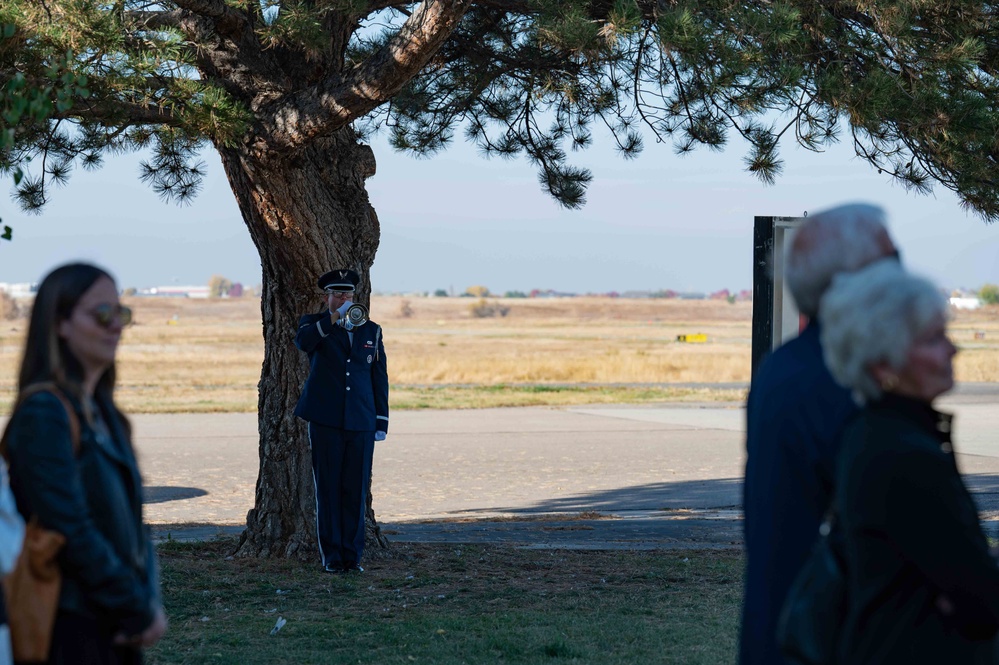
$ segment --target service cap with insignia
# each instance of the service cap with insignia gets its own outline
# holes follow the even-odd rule
[[[317,282],[320,289],[327,291],[336,290],[350,291],[356,288],[360,280],[358,273],[349,269],[339,269],[330,271],[322,275]]]

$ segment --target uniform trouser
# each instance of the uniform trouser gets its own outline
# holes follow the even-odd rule
[[[370,482],[374,444],[374,432],[350,431],[309,423],[309,431],[317,508],[317,532],[321,558],[324,566],[337,567],[360,562],[363,553],[365,532],[364,526],[366,498]]]

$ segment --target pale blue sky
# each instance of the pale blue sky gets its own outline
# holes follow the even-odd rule
[[[624,161],[598,136],[596,147],[572,156],[595,173],[584,209],[563,211],[539,188],[534,169],[524,162],[481,158],[472,147],[460,143],[430,161],[394,153],[381,139],[373,142],[379,171],[367,184],[382,226],[382,242],[372,274],[375,291],[455,289],[481,283],[496,292],[537,288],[579,292],[667,288],[704,291],[751,288],[752,230],[754,215],[800,215],[843,202],[862,200],[883,205],[907,265],[947,287],[976,287],[986,282],[999,282],[999,228],[961,210],[956,198],[939,187],[931,197],[909,193],[876,173],[842,144],[821,155],[788,148],[786,170],[774,186],[765,186],[743,169],[741,146],[737,142],[721,153],[701,149],[684,157],[675,156],[670,146],[649,143],[638,160]],[[210,168],[202,194],[188,207],[165,203],[137,179],[138,156],[114,158],[99,172],[76,171],[67,187],[56,191],[42,216],[23,216],[11,201],[0,203],[0,215],[15,228],[15,242],[0,242],[0,281],[34,281],[58,263],[83,258],[110,267],[123,287],[144,287],[170,283],[203,284],[215,273],[250,285],[259,282],[259,261],[214,152],[203,155]]]

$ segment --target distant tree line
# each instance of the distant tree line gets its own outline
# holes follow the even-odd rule
[[[257,296],[261,291],[261,287],[245,287],[241,282],[233,282],[227,278],[221,275],[215,274],[210,277],[208,285],[210,298],[239,298],[245,296]]]
[[[630,291],[622,293],[616,291],[584,294],[590,296],[646,298],[657,299],[690,298],[699,298],[725,300],[731,303],[752,299],[752,291],[747,289],[737,292],[730,292],[727,288],[709,294],[680,292],[672,289],[658,289],[651,291]],[[533,289],[528,292],[517,290],[508,290],[501,295],[493,293],[487,286],[475,285],[466,288],[458,297],[479,298],[495,297],[512,298],[536,298],[581,295],[574,293],[559,292],[552,289]],[[447,289],[436,289],[433,293],[433,297],[447,297],[451,295]]]

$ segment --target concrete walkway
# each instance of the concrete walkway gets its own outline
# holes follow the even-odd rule
[[[389,440],[376,444],[373,484],[376,513],[384,529],[394,541],[513,542],[538,547],[644,548],[669,547],[729,547],[741,545],[741,478],[744,465],[744,413],[741,404],[662,405],[492,409],[461,411],[406,411],[393,414]],[[252,504],[258,466],[256,414],[136,415],[136,443],[147,487],[147,516],[162,537],[203,538],[218,533],[238,533]],[[942,401],[942,407],[956,413],[956,438],[961,468],[987,519],[999,517],[999,386],[977,383]]]

